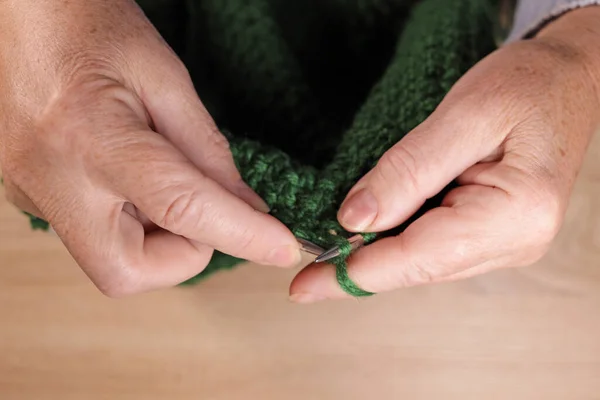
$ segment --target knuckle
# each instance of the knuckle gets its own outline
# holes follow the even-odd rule
[[[229,172],[230,170],[237,171],[234,160],[229,141],[227,139],[218,129],[214,124],[210,123],[209,122],[207,130],[207,136],[205,140],[208,146],[203,155],[203,162],[208,168],[212,169],[217,168]]]
[[[402,187],[403,191],[407,191],[412,194],[419,193],[417,158],[414,153],[404,144],[399,144],[384,154],[377,165],[376,170],[382,182],[384,182],[388,185],[396,185]]]
[[[396,281],[396,286],[401,287],[408,287],[416,285],[422,285],[432,283],[436,281],[436,267],[415,256],[410,256],[411,253],[403,249],[402,254],[403,252],[406,256],[402,263],[403,264],[402,268],[396,269],[396,276],[392,278]],[[407,242],[399,241],[397,245],[402,247],[407,246]]]
[[[207,132],[207,138],[213,146],[215,148],[221,153],[217,156],[224,157],[229,157],[231,154],[230,143],[213,122],[212,121],[208,123]]]
[[[157,207],[152,218],[158,225],[165,229],[177,234],[183,234],[186,232],[194,231],[203,226],[207,220],[208,216],[208,205],[204,200],[202,194],[196,190],[184,190],[163,206]]]
[[[239,236],[236,240],[236,247],[239,254],[245,254],[253,247],[256,242],[257,236],[254,232],[249,229],[246,229],[241,232]]]
[[[192,84],[193,80],[190,72],[187,66],[177,55],[173,53],[170,59],[172,63],[172,67],[176,74],[180,76],[186,84]]]
[[[418,264],[414,264],[405,270],[403,275],[401,279],[402,284],[406,286],[419,285],[424,285],[432,283],[436,281],[436,277],[427,266],[425,266]]]
[[[526,212],[529,216],[530,224],[530,236],[533,246],[545,246],[552,242],[557,235],[561,227],[563,218],[562,212],[562,208],[559,203],[551,196],[547,196],[534,201]]]
[[[159,35],[156,37],[158,40],[158,46],[152,46],[152,53],[146,53],[146,57],[154,58],[158,57],[162,61],[160,68],[157,72],[164,77],[168,77],[171,79],[175,79],[187,84],[191,84],[193,80],[189,69],[185,62],[180,58],[176,51]],[[145,70],[148,66],[142,65],[138,68],[142,68]]]
[[[414,283],[419,284],[427,284],[435,282],[435,276],[427,267],[417,265],[412,268],[411,278]]]

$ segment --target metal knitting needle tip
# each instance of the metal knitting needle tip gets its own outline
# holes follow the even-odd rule
[[[315,263],[321,263],[326,262],[337,257],[341,255],[341,250],[339,246],[335,246],[321,254],[315,259]],[[364,245],[364,239],[362,235],[357,235],[350,238],[349,241],[351,245],[351,252],[355,251]]]
[[[321,254],[326,250],[321,247],[311,242],[304,239],[297,238],[297,240],[301,247],[301,250],[307,253],[317,256]]]
[[[330,260],[339,256],[341,253],[339,246],[336,246],[322,253],[316,258],[314,262],[317,263],[322,263]]]

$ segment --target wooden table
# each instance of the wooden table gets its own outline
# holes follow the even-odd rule
[[[484,399],[569,400],[600,399],[600,169],[600,136],[593,144],[578,183],[564,228],[547,258],[534,268],[500,271],[463,282],[400,291],[365,300],[329,303],[306,307],[289,304],[286,290],[294,272],[249,265],[217,275],[198,286],[160,291],[123,300],[110,300],[98,294],[53,235],[30,231],[25,219],[3,200],[0,204],[0,399],[112,399],[205,399],[316,400],[343,399]]]

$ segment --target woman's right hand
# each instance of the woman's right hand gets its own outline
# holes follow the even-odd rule
[[[118,296],[176,285],[196,275],[205,268],[215,249],[237,257],[263,264],[290,267],[300,262],[300,250],[292,233],[278,221],[265,213],[267,206],[242,180],[235,166],[226,140],[220,133],[195,92],[186,69],[132,0],[0,0],[0,159],[8,198],[21,209],[48,221],[83,270],[104,294]]]

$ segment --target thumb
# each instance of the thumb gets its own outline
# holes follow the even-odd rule
[[[437,111],[383,155],[375,167],[364,176],[349,192],[338,213],[338,218],[343,227],[352,232],[378,232],[391,229],[401,224],[419,209],[427,199],[435,196],[454,179],[474,164],[490,155],[502,142],[502,135],[483,135],[479,122],[475,120],[464,122],[464,113]],[[490,140],[490,136],[497,137],[496,141]]]

